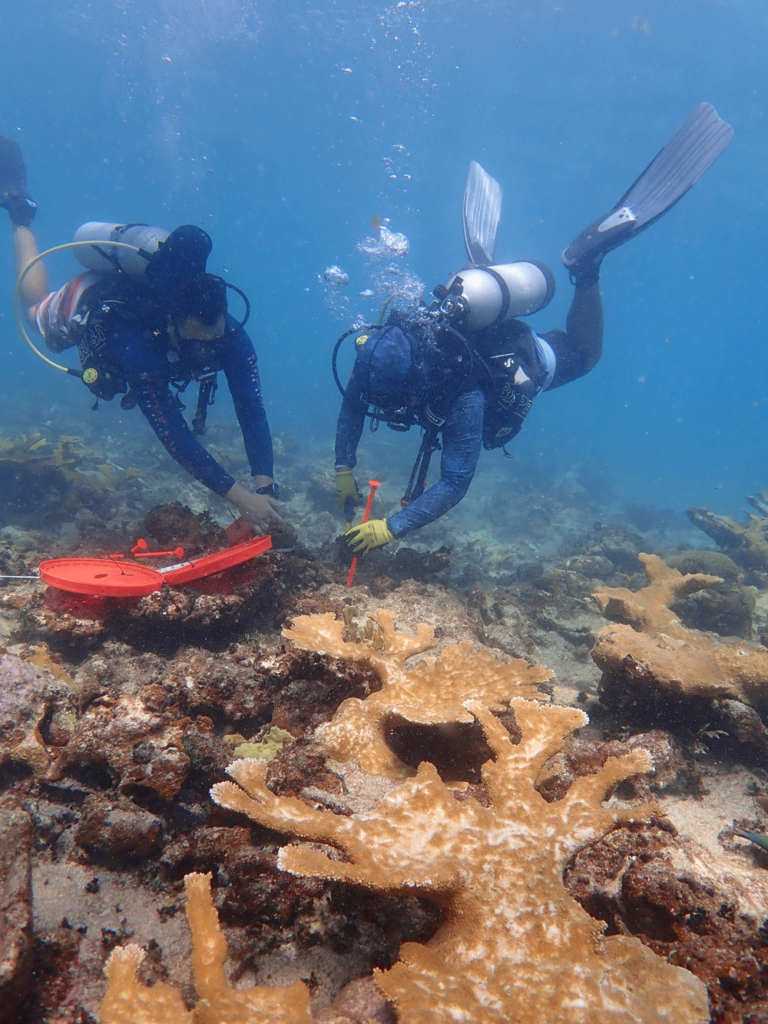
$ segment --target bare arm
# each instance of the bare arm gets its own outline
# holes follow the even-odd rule
[[[22,306],[29,322],[35,327],[34,314],[34,307],[50,292],[47,274],[42,261],[39,261],[26,276],[22,285],[20,296]],[[18,225],[13,225],[13,243],[16,275],[17,279],[28,265],[38,254],[38,250],[35,238],[29,227]]]

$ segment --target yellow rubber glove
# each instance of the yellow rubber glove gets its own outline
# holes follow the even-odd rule
[[[351,520],[355,505],[361,503],[363,497],[358,488],[351,469],[337,469],[335,493],[337,506],[345,515],[348,521]]]
[[[395,540],[394,536],[390,530],[385,519],[375,519],[352,527],[345,532],[344,537],[349,548],[357,554],[365,553],[375,548],[382,546]]]

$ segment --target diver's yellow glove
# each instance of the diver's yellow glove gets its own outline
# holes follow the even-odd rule
[[[348,521],[352,518],[354,507],[362,501],[363,497],[358,488],[351,469],[337,469],[335,491],[337,507],[345,514]]]
[[[345,532],[344,539],[349,548],[357,554],[365,553],[375,548],[382,546],[395,540],[394,536],[390,530],[385,519],[374,519],[352,527]]]

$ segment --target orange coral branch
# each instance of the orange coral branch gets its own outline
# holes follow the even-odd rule
[[[385,892],[425,894],[443,908],[442,924],[427,945],[404,944],[399,961],[390,971],[375,973],[376,982],[383,995],[395,1003],[400,1024],[453,1024],[456,1020],[482,1024],[528,1023],[597,1024],[642,1021],[647,1024],[703,1024],[709,1019],[705,986],[686,971],[670,966],[633,939],[603,936],[604,925],[594,920],[567,894],[562,881],[563,867],[576,848],[606,832],[622,819],[644,820],[653,809],[649,806],[627,812],[601,805],[602,798],[617,782],[650,766],[645,751],[608,761],[598,774],[578,781],[561,800],[548,804],[533,786],[542,766],[572,730],[587,721],[580,711],[514,698],[510,701],[523,739],[516,745],[482,701],[466,701],[462,710],[477,718],[496,757],[482,766],[490,807],[470,799],[459,803],[430,764],[421,764],[416,774],[388,793],[371,812],[343,818],[285,801],[265,792],[262,768],[247,771],[248,794],[227,783],[212,790],[216,802],[244,812],[259,823],[330,843],[348,856],[343,863],[316,850],[294,845],[281,849],[278,865],[294,874],[346,881]]]
[[[382,679],[383,687],[362,701],[353,697],[344,701],[331,722],[319,729],[317,734],[335,758],[342,761],[355,760],[369,773],[404,779],[414,771],[401,762],[387,745],[384,736],[384,721],[395,716],[406,722],[433,725],[472,721],[472,716],[464,707],[465,700],[476,699],[492,710],[503,710],[514,695],[548,700],[537,688],[553,674],[543,666],[532,666],[522,659],[502,663],[487,649],[474,650],[469,642],[449,645],[433,657],[426,657],[410,669],[405,663],[415,655],[425,653],[437,644],[433,628],[421,623],[415,638],[395,631],[393,613],[380,608],[374,619],[379,642],[376,647],[342,640],[344,625],[330,614],[297,617],[292,628],[284,630],[283,634],[305,649],[353,661],[367,661]]]
[[[115,948],[105,967],[108,986],[99,1011],[102,1024],[223,1024],[255,1024],[311,1024],[310,1000],[306,986],[300,981],[291,986],[274,988],[261,986],[245,989],[232,988],[227,981],[224,969],[227,949],[210,893],[210,874],[194,874],[185,876],[187,896],[187,916],[193,940],[192,966],[199,1000],[193,1011],[186,1011],[180,992],[161,982],[149,988],[138,981],[137,970],[144,957],[144,950],[135,945]]]
[[[768,704],[768,649],[744,640],[724,641],[714,635],[686,628],[668,606],[679,597],[722,582],[721,578],[698,573],[685,575],[666,565],[657,555],[640,554],[639,558],[645,567],[649,585],[634,593],[624,588],[601,588],[594,595],[606,616],[625,620],[619,624],[606,626],[598,632],[591,656],[604,672],[620,672],[626,665],[646,675],[658,686],[676,693],[712,697],[734,697],[757,706]]]

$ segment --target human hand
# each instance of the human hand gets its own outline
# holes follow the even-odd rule
[[[235,484],[226,494],[225,498],[237,507],[242,516],[246,519],[257,533],[261,534],[268,533],[271,523],[282,523],[285,509],[285,505],[275,497],[268,495],[258,494],[247,490],[239,484]]]
[[[348,521],[352,518],[354,507],[362,502],[363,497],[358,488],[351,469],[336,469],[336,481],[335,492],[337,505]]]
[[[386,519],[374,519],[351,527],[344,533],[344,539],[348,547],[357,554],[366,553],[373,549],[388,544],[396,539],[389,529]]]

